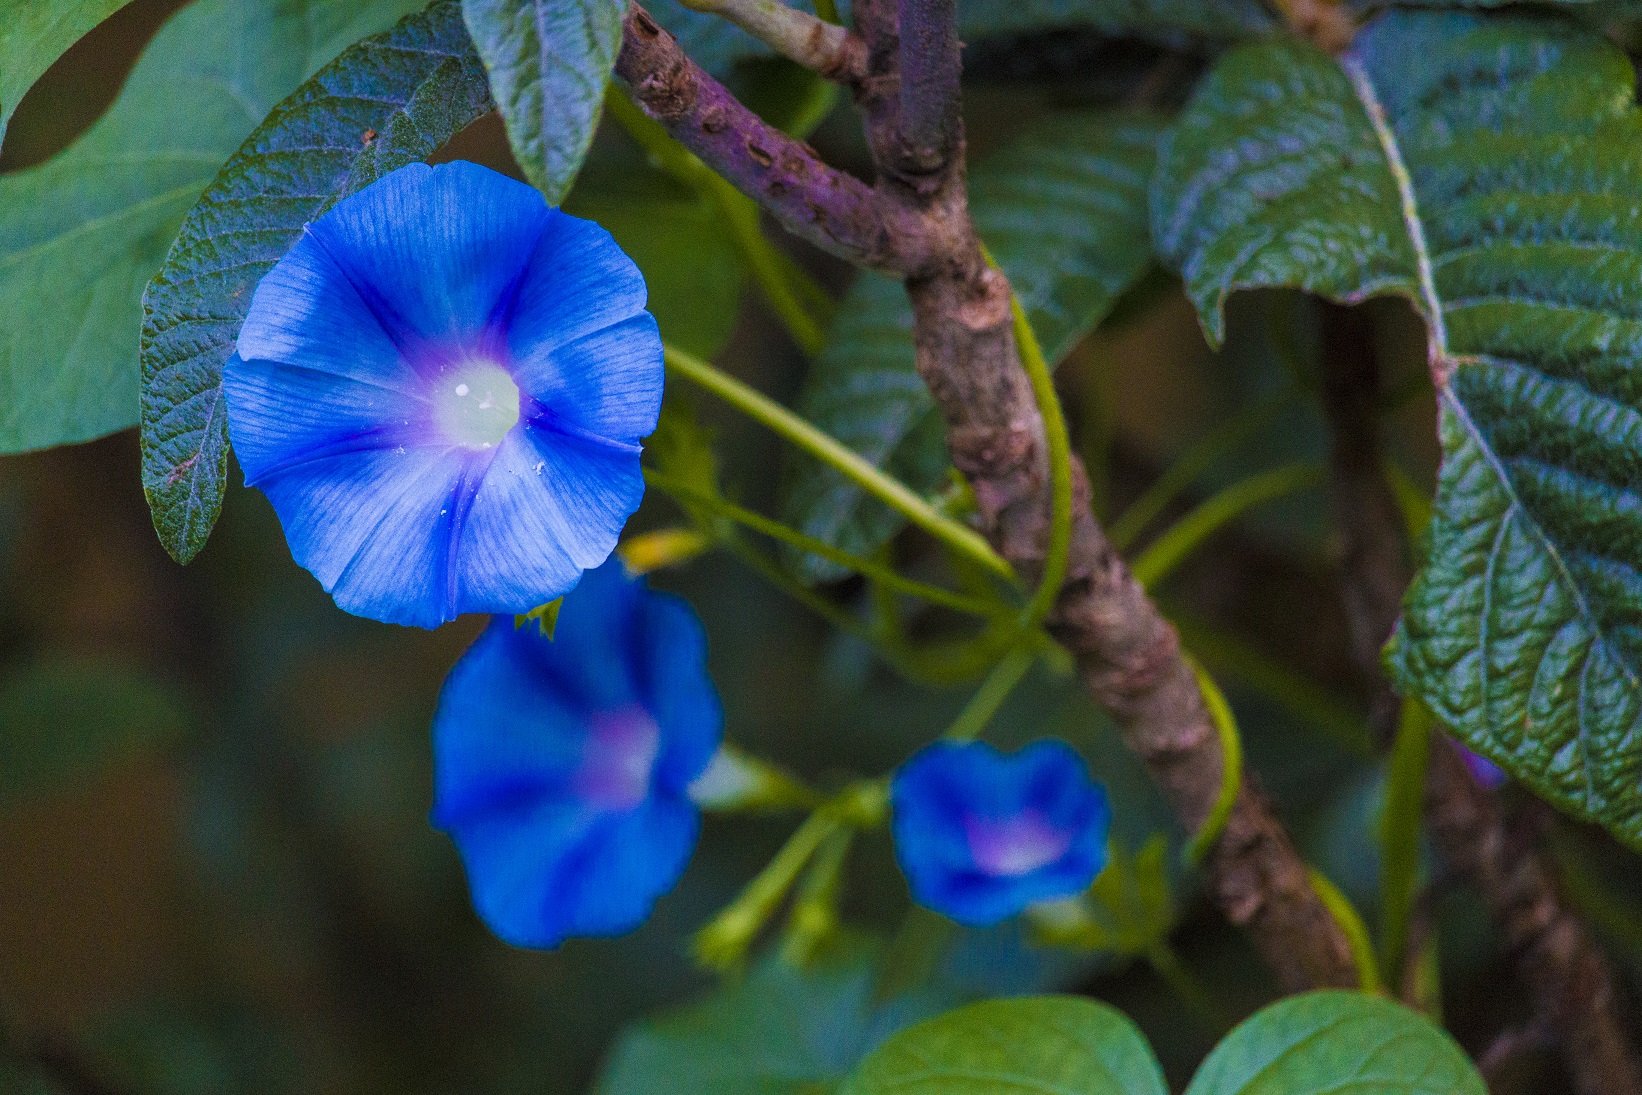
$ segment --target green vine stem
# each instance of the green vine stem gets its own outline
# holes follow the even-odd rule
[[[1232,456],[1274,424],[1284,411],[1298,403],[1299,389],[1291,386],[1278,390],[1238,413],[1189,447],[1178,459],[1113,521],[1109,529],[1109,537],[1114,546],[1125,552],[1134,544],[1142,532],[1206,471]]]
[[[1368,931],[1360,915],[1345,895],[1325,876],[1314,868],[1308,868],[1308,875],[1312,888],[1339,925],[1349,944],[1353,961],[1358,974],[1361,991],[1378,995],[1384,994],[1384,987]]]
[[[781,950],[790,963],[801,968],[811,965],[828,940],[837,934],[840,923],[839,908],[843,884],[843,876],[855,832],[846,829],[830,834],[816,853],[801,882],[789,913],[786,935]]]
[[[1380,951],[1387,982],[1394,985],[1401,983],[1408,945],[1410,927],[1419,889],[1422,821],[1432,741],[1432,719],[1416,700],[1404,699],[1391,751],[1378,836],[1381,848],[1381,902]]]
[[[956,642],[913,645],[901,633],[867,625],[788,573],[784,568],[733,534],[719,538],[722,547],[773,587],[826,621],[829,626],[863,644],[906,680],[931,687],[945,687],[968,681],[986,671],[1019,638],[1018,621],[1010,616],[968,639]]]
[[[756,937],[768,923],[810,863],[838,835],[874,828],[884,823],[888,813],[888,789],[884,779],[858,781],[843,788],[812,812],[758,875],[723,910],[695,935],[694,952],[704,965],[724,972],[739,967]],[[832,869],[841,871],[843,850],[838,851],[839,862]],[[825,877],[817,884],[825,888]]]
[[[743,507],[720,496],[694,490],[680,481],[652,468],[645,468],[644,475],[649,485],[678,501],[703,510],[752,531],[850,568],[890,591],[918,598],[954,611],[988,619],[995,618],[1007,610],[1003,605],[968,596],[910,578],[875,560],[844,551],[789,526]]]
[[[1034,397],[1042,419],[1050,471],[1051,503],[1051,524],[1041,577],[1023,616],[1023,630],[1035,629],[1051,611],[1064,583],[1069,560],[1072,531],[1073,484],[1069,433],[1048,363],[1018,295],[1012,293],[1010,300],[1014,334],[1021,362],[1030,379]],[[996,265],[990,254],[983,250],[988,262]]]
[[[1197,680],[1205,705],[1218,736],[1222,757],[1222,778],[1218,794],[1212,808],[1197,832],[1189,840],[1185,849],[1185,859],[1194,867],[1200,865],[1223,833],[1240,791],[1243,765],[1243,747],[1235,718],[1224,695],[1213,679],[1196,660],[1186,655]]]
[[[716,174],[707,171],[702,184],[704,190],[716,205],[735,245],[771,310],[806,357],[814,358],[826,345],[827,312],[814,307],[815,297],[826,297],[793,263],[772,244],[761,228],[759,210],[753,202]]]
[[[829,837],[842,830],[843,822],[836,814],[818,809],[803,822],[765,867],[734,900],[696,934],[693,947],[696,957],[705,966],[723,972],[736,968],[743,962],[749,948],[785,898],[812,857]]]
[[[1035,663],[1038,655],[1034,644],[1021,643],[1015,646],[999,661],[952,723],[944,735],[946,739],[960,742],[974,739],[982,732],[1014,689]]]
[[[1362,759],[1376,754],[1359,710],[1350,700],[1298,672],[1288,664],[1260,650],[1239,637],[1206,624],[1178,606],[1165,602],[1165,607],[1183,643],[1198,659],[1224,676],[1231,676],[1329,737],[1335,744]]]
[[[664,352],[669,370],[706,390],[803,451],[831,467],[956,552],[981,565],[1000,578],[1015,582],[1014,569],[974,530],[939,513],[927,500],[800,416],[697,357],[669,345]]]
[[[1250,509],[1323,482],[1323,471],[1312,463],[1296,463],[1267,471],[1239,481],[1213,495],[1157,537],[1132,563],[1131,572],[1148,589],[1155,587],[1212,535]]]

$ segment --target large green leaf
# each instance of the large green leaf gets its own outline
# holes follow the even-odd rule
[[[1148,116],[1075,113],[1050,116],[1032,124],[1016,141],[982,163],[973,173],[971,200],[976,226],[1019,293],[1049,358],[1057,362],[1109,312],[1119,296],[1144,274],[1152,259],[1146,219],[1146,187],[1161,122]],[[947,467],[943,433],[930,396],[914,369],[910,310],[900,283],[871,274],[862,276],[846,295],[822,356],[816,361],[798,403],[801,414],[919,490],[936,487]],[[839,474],[795,458],[784,505],[789,519],[807,532],[856,553],[871,553],[900,529],[905,520],[872,501]],[[836,570],[810,556],[800,564],[812,578],[835,576]]]
[[[1161,1068],[1142,1034],[1128,1018],[1109,1006],[1084,998],[1050,996],[988,1001],[960,1008],[899,1033],[870,1055],[840,1088],[840,1095],[981,1095],[1168,1095]]]
[[[876,971],[874,947],[850,941],[823,956],[813,968],[803,971],[776,955],[765,960],[742,979],[702,1001],[633,1027],[619,1041],[596,1089],[599,1095],[651,1095],[663,1091],[678,1095],[808,1095],[828,1090],[889,1033],[937,1011],[940,1005],[927,996],[882,1002],[875,999]]]
[[[189,720],[183,705],[164,683],[131,666],[102,659],[62,657],[20,665],[0,680],[0,805],[21,794],[42,791],[93,778],[118,762],[176,743],[187,731]]]
[[[1212,339],[1222,331],[1221,304],[1234,289],[1294,285],[1346,302],[1387,292],[1409,297],[1426,318],[1444,454],[1426,562],[1408,595],[1389,659],[1400,687],[1419,696],[1468,743],[1565,808],[1602,823],[1632,844],[1642,844],[1642,320],[1637,287],[1642,277],[1642,120],[1633,104],[1634,72],[1624,55],[1601,38],[1558,19],[1399,11],[1374,22],[1339,61],[1293,43],[1250,47],[1226,57],[1201,88],[1165,144],[1154,188],[1154,231],[1161,249],[1182,271]]]
[[[1210,1054],[1187,1089],[1186,1095],[1300,1095],[1317,1092],[1350,1092],[1354,1095],[1486,1095],[1486,1088],[1473,1065],[1451,1037],[1424,1017],[1388,1000],[1349,992],[1317,992],[1288,998],[1268,1007],[1238,1026]]]
[[[515,155],[529,180],[543,191],[550,203],[557,204],[565,197],[591,145],[620,42],[625,0],[463,0],[466,22],[487,70]]]
[[[91,439],[132,425],[138,412],[138,371],[135,364],[142,287],[160,265],[181,218],[223,161],[273,104],[346,44],[387,24],[417,0],[369,0],[341,5],[324,0],[198,0],[171,19],[147,48],[110,112],[61,155],[35,168],[0,178],[0,452],[14,452]]]
[[[8,123],[24,93],[65,51],[87,32],[125,5],[130,0],[0,0],[0,144],[3,142]]]
[[[425,158],[491,106],[484,74],[463,25],[458,0],[443,0],[384,33],[352,46],[277,106],[229,160],[190,212],[161,269],[145,293],[141,341],[143,482],[159,536],[173,556],[186,563],[202,546],[221,508],[229,448],[220,380],[257,282],[300,237],[305,225],[339,199],[397,167]]]

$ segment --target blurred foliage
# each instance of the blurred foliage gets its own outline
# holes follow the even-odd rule
[[[156,751],[181,741],[190,725],[184,704],[163,682],[134,666],[111,659],[57,655],[17,667],[0,679],[0,767],[0,808],[21,806],[22,795],[52,790],[75,781],[95,780],[102,771],[144,752]]]
[[[262,497],[232,489],[215,539],[186,572],[173,567],[152,535],[138,480],[136,440],[126,433],[85,447],[4,458],[0,471],[0,1091],[167,1095],[343,1091],[363,1094],[688,1091],[688,1077],[716,1077],[714,1091],[807,1092],[840,1080],[895,1031],[967,999],[1068,989],[1091,992],[1134,1018],[1178,1091],[1231,1020],[1251,1015],[1278,993],[1249,949],[1210,909],[1181,860],[1186,839],[1142,768],[1063,670],[1040,664],[1002,705],[989,734],[1003,744],[1060,736],[1080,747],[1114,801],[1114,865],[1092,895],[1105,936],[1099,953],[1069,958],[1016,927],[974,933],[906,911],[906,892],[882,839],[861,839],[851,853],[843,914],[853,930],[804,971],[768,956],[740,981],[715,985],[687,960],[687,941],[788,835],[790,818],[709,820],[702,849],[681,886],[635,936],[532,955],[499,945],[472,916],[456,854],[428,825],[427,725],[443,675],[476,629],[468,622],[434,633],[378,627],[342,615],[292,561]],[[1363,688],[1350,666],[1322,492],[1309,491],[1239,516],[1156,590],[1235,708],[1251,765],[1318,867],[1374,919],[1379,872],[1375,836],[1385,779],[1365,758]],[[1185,296],[1129,261],[1098,296],[1103,325],[1071,324],[1059,381],[1102,517],[1116,522],[1188,453],[1199,456],[1131,529],[1139,551],[1215,492],[1268,468],[1327,456],[1314,397],[1319,354],[1316,309],[1297,294],[1261,291],[1230,302],[1225,349],[1208,352]],[[701,610],[733,740],[826,786],[886,770],[952,720],[968,693],[902,680],[863,638],[829,629],[783,590],[716,550],[653,575]],[[667,337],[790,405],[807,367],[750,283],[718,206],[646,159],[628,135],[606,123],[566,205],[605,224],[643,266]],[[985,46],[991,78],[970,94],[970,127],[978,149],[1003,148],[1031,119],[1142,96],[1171,103],[1192,73],[1135,46],[1123,64],[1068,81],[1031,42],[999,37]],[[49,71],[14,117],[0,170],[17,171],[64,147],[109,101],[136,48],[177,4],[138,0]],[[651,456],[669,475],[762,513],[779,512],[783,453],[770,435],[704,399],[688,405],[673,392]],[[1442,884],[1415,914],[1437,943],[1446,1020],[1469,1050],[1525,1015],[1487,922],[1464,894]],[[1404,305],[1372,309],[1390,389],[1408,393],[1387,413],[1387,440],[1415,493],[1429,492],[1435,458],[1421,328]],[[1565,824],[1555,831],[1575,900],[1642,973],[1642,877],[1601,833]],[[767,109],[799,118],[815,104],[773,67],[752,65],[732,77]],[[440,153],[516,171],[497,118],[472,125]],[[962,577],[915,533],[884,548],[907,573],[933,580]],[[860,578],[821,590],[868,637],[881,605]],[[862,164],[860,138],[834,114],[812,138],[835,163]],[[1528,1054],[1507,1090],[1553,1095],[1567,1086],[1544,1055]],[[834,296],[862,295],[831,260],[789,255]],[[680,507],[653,491],[632,532],[676,527]],[[915,642],[953,634],[947,614],[905,612]],[[1241,413],[1264,415],[1258,427],[1208,451],[1200,443]],[[1005,29],[1030,25],[1028,5],[991,5]],[[1197,982],[1184,988],[1156,949],[1164,942]],[[1226,19],[1264,18],[1253,4],[1235,4]],[[255,119],[217,145],[224,157]],[[295,58],[287,86],[313,65]],[[1118,14],[1170,6],[1116,4]],[[153,228],[156,256],[171,235]]]

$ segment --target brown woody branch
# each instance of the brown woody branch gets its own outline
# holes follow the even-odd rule
[[[939,54],[916,62],[928,86],[957,88],[955,70],[948,81],[927,76],[928,68],[959,61],[944,32],[914,25],[921,19],[951,19],[949,5],[904,0],[899,21],[886,0],[856,0],[856,25],[869,45],[869,75],[861,95],[885,201],[926,219],[933,262],[906,279],[914,314],[916,365],[946,420],[951,457],[974,489],[983,532],[1029,582],[1041,575],[1051,520],[1044,425],[1013,341],[1008,280],[984,261],[967,208],[963,136],[956,95],[945,101],[952,150],[942,163],[930,165],[917,127],[906,126],[901,66],[927,46]],[[1224,759],[1196,682],[1174,631],[1132,576],[1093,518],[1084,469],[1077,463],[1072,548],[1068,576],[1050,618],[1050,629],[1078,661],[1081,679],[1096,702],[1112,713],[1129,747],[1142,759],[1188,830],[1201,826],[1219,793]],[[1264,797],[1246,777],[1225,831],[1206,863],[1209,888],[1225,915],[1247,930],[1283,983],[1291,987],[1355,985],[1356,976],[1345,937],[1312,888],[1305,865]]]
[[[823,165],[809,148],[773,131],[683,56],[676,43],[636,5],[630,13],[617,69],[644,108],[688,148],[751,196],[793,233],[854,262],[903,274],[914,313],[916,365],[946,420],[952,460],[974,488],[983,532],[1029,582],[1041,575],[1050,525],[1050,492],[1043,423],[1011,334],[1009,281],[985,263],[967,208],[963,138],[956,91],[958,56],[951,4],[941,0],[908,0],[907,16],[915,32],[903,39],[901,19],[889,0],[856,0],[852,14],[869,51],[866,74],[855,89],[880,177],[876,190]],[[1112,713],[1129,747],[1143,760],[1186,828],[1196,831],[1209,815],[1221,787],[1224,755],[1175,632],[1144,593],[1093,518],[1085,473],[1077,464],[1071,566],[1048,626],[1078,661],[1082,681],[1096,702]],[[1263,795],[1246,776],[1226,828],[1205,865],[1209,889],[1228,919],[1246,929],[1282,982],[1290,988],[1356,985],[1357,977],[1346,938],[1311,886],[1306,867]],[[901,81],[907,70],[935,97],[907,118],[903,103],[924,93]]]
[[[1518,976],[1533,995],[1537,1018],[1556,1033],[1581,1095],[1642,1095],[1642,1072],[1626,1031],[1616,980],[1601,949],[1561,894],[1552,864],[1532,840],[1512,839],[1495,796],[1476,782],[1452,742],[1440,733],[1434,740],[1427,786],[1427,820],[1442,857],[1469,879],[1489,909],[1510,950]],[[1370,324],[1364,314],[1325,304],[1323,402],[1334,439],[1332,456],[1333,508],[1344,539],[1343,594],[1351,619],[1354,653],[1362,671],[1376,683],[1376,712],[1395,712],[1396,705],[1378,655],[1396,620],[1409,573],[1397,507],[1386,480],[1375,411],[1379,385]]]
[[[915,226],[897,223],[867,184],[820,161],[814,150],[762,121],[684,54],[676,40],[636,3],[627,14],[615,72],[628,86],[641,107],[683,144],[744,193],[752,197],[785,228],[826,251],[863,267],[895,271],[905,269],[919,234]]]

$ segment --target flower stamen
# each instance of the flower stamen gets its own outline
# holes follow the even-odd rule
[[[433,397],[435,423],[440,432],[451,444],[476,449],[489,449],[500,443],[520,419],[520,392],[511,375],[499,365],[486,361],[474,361],[464,365],[438,382]]]

